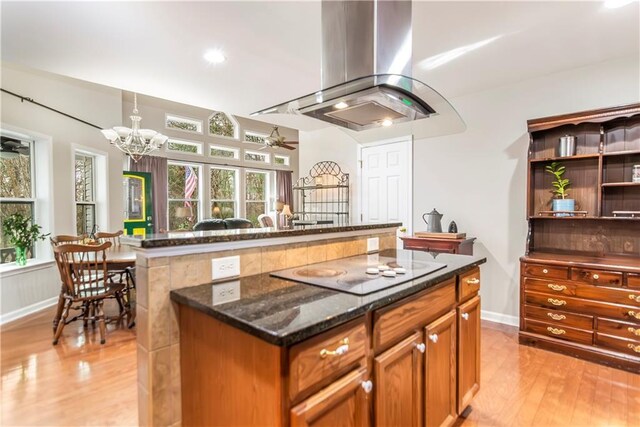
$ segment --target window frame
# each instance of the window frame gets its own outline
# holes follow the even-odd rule
[[[165,113],[164,127],[168,130],[172,130],[194,134],[203,135],[203,127],[204,125],[202,120],[197,119],[169,113]],[[186,122],[191,122],[195,124],[198,129],[195,131],[173,127],[168,126],[169,118],[176,119],[176,121],[182,120]]]
[[[244,218],[248,219],[247,210],[247,203],[252,203],[263,202],[264,206],[264,213],[267,213],[273,210],[272,208],[275,204],[275,200],[272,193],[275,193],[275,185],[271,182],[275,179],[271,176],[275,175],[275,171],[265,170],[261,170],[246,168],[243,172],[243,202],[242,213]],[[251,173],[265,174],[265,189],[264,200],[249,200],[247,197],[247,174]]]
[[[243,149],[243,156],[242,160],[245,162],[249,162],[255,164],[262,164],[260,165],[266,164],[270,164],[271,160],[271,158],[270,153],[266,152],[261,152],[253,150],[249,150],[245,149],[244,151]],[[264,161],[254,160],[248,159],[246,158],[247,154],[248,154],[258,155],[266,157]]]
[[[182,155],[203,156],[203,143],[201,142],[189,140],[185,140],[177,138],[173,138],[169,137],[167,141],[166,146],[166,151],[172,153],[176,153]],[[193,146],[197,147],[197,151],[194,153],[190,152],[171,149],[170,146],[171,143]]]
[[[279,167],[285,167],[290,166],[290,156],[277,154],[274,154],[273,157],[273,165]],[[284,163],[277,163],[275,159],[280,158],[284,159]]]
[[[266,140],[269,136],[269,134],[265,134],[258,132],[249,130],[245,130],[244,133],[243,139],[243,143],[259,145],[263,146],[268,144]],[[265,142],[256,142],[247,140],[247,135],[255,136],[256,137],[263,138]]]
[[[97,194],[96,177],[97,176],[96,171],[97,156],[93,154],[79,150],[74,150],[74,199],[75,209],[76,229],[77,235],[89,234],[93,228],[97,223],[97,207],[98,209],[96,198]],[[78,156],[92,159],[91,170],[91,187],[92,201],[77,201],[77,189],[76,187],[77,183],[75,173],[76,163]],[[91,229],[81,232],[77,221],[78,207],[81,206],[92,206],[92,222]]]
[[[228,146],[212,144],[209,144],[209,157],[217,159],[232,160],[240,160],[240,149]],[[217,149],[223,151],[233,152],[235,156],[231,157],[224,157],[211,154],[211,149]]]
[[[184,198],[171,198],[169,185],[167,185],[167,230],[172,231],[176,231],[170,229],[171,202],[182,202],[184,206],[184,202],[197,202],[197,208],[192,210],[196,220],[195,223],[203,219],[203,206],[205,202],[203,191],[203,173],[205,165],[186,161],[168,159],[167,168],[172,165],[176,166],[189,166],[198,169],[198,181],[197,186],[198,198],[194,198],[188,199]],[[167,171],[167,180],[169,176],[168,169]]]
[[[233,202],[234,206],[234,217],[241,217],[242,211],[240,204],[240,197],[242,177],[240,168],[231,167],[216,165],[209,165],[207,169],[208,177],[208,201],[207,201],[211,218],[213,218],[213,204],[216,202]],[[219,170],[226,170],[233,171],[235,175],[235,180],[234,191],[235,199],[214,199],[212,192],[211,181],[211,174],[214,169]]]
[[[207,118],[207,135],[214,138],[220,138],[235,141],[240,141],[240,126],[238,121],[234,117],[234,116],[223,111],[213,111]],[[234,136],[219,135],[211,132],[210,127],[210,122],[212,118],[216,115],[221,113],[224,114],[232,123],[234,126]]]

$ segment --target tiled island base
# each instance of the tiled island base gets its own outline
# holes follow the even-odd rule
[[[181,247],[172,247],[171,252],[164,252],[160,249],[141,249],[136,261],[137,281],[137,332],[138,354],[139,425],[168,426],[181,425],[181,388],[178,316],[178,305],[170,301],[169,291],[211,282],[211,259],[237,255],[240,259],[241,277],[366,253],[368,237],[379,237],[380,250],[396,248],[395,226],[373,230],[361,231],[350,237],[335,238],[337,233],[304,236],[306,242],[283,243],[280,239],[264,239],[251,241],[255,247],[229,250],[226,243],[202,245],[202,253],[194,249],[195,245],[185,246],[189,255],[179,255]]]

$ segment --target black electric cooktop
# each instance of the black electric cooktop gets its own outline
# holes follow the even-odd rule
[[[405,253],[404,256],[390,257],[377,254],[362,255],[282,270],[270,273],[273,276],[285,279],[357,295],[364,295],[402,284],[432,273],[446,267],[446,264],[428,261],[420,261],[414,260],[410,253]],[[404,274],[398,274],[394,277],[384,277],[381,271],[377,274],[367,274],[367,268],[376,268],[380,266],[387,266],[391,271],[395,268],[404,269]]]

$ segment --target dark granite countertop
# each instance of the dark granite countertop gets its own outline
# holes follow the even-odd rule
[[[121,237],[121,243],[136,247],[147,248],[156,248],[198,244],[228,242],[234,241],[260,239],[290,237],[294,236],[335,233],[364,230],[371,230],[395,227],[399,227],[403,224],[397,221],[392,223],[337,225],[312,225],[296,226],[292,229],[261,228],[239,229],[208,231],[195,231],[173,232],[158,234],[152,234],[144,236],[133,235]]]
[[[414,260],[434,261],[447,264],[446,268],[403,284],[363,296],[359,296],[273,277],[267,273],[216,284],[207,284],[171,291],[171,300],[192,307],[275,345],[290,346],[362,315],[367,311],[388,305],[405,297],[438,284],[466,270],[486,262],[486,257],[440,254],[435,257],[429,253],[416,251],[388,250],[380,253],[384,256],[410,257]]]

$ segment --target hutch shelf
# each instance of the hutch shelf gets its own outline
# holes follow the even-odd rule
[[[520,342],[596,361],[640,373],[640,184],[632,181],[633,166],[640,164],[640,104],[630,105],[543,118],[528,121],[529,134],[527,198],[528,235],[525,255],[521,259],[520,328]],[[570,179],[569,196],[576,201],[576,212],[567,216],[558,216],[551,213],[552,186],[553,176],[544,170],[554,160],[566,167],[564,178]],[[559,138],[566,135],[576,136],[575,156],[561,158],[558,152]]]
[[[308,223],[344,225],[349,224],[349,174],[343,172],[337,163],[330,161],[317,162],[311,169],[308,176],[298,179],[293,189],[296,194],[296,217],[295,221],[299,224]]]

